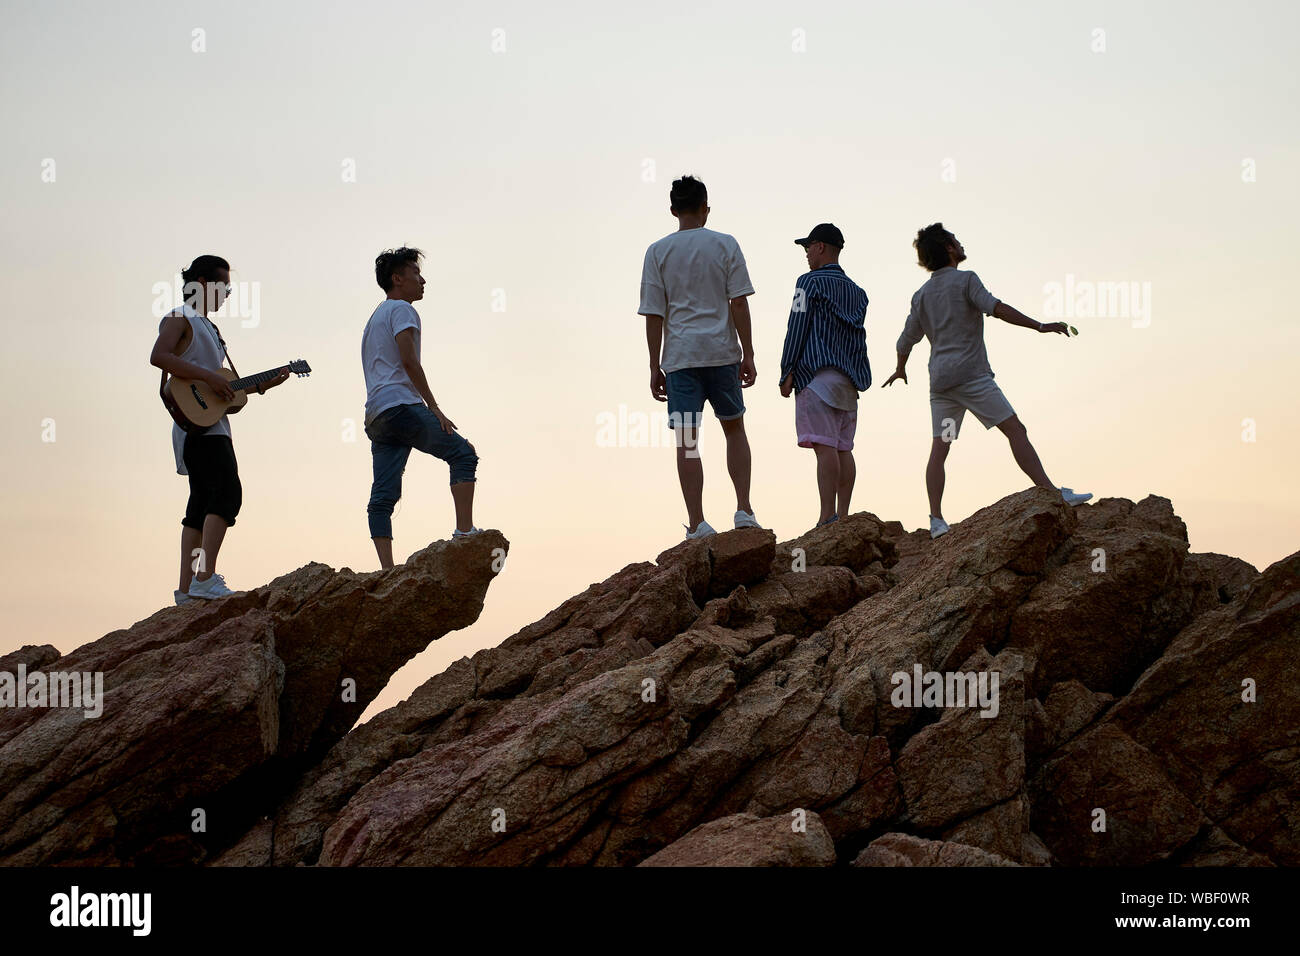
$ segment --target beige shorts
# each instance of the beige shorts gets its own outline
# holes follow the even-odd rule
[[[969,410],[988,430],[1015,415],[1015,411],[991,376],[986,376],[941,392],[931,392],[930,399],[933,437],[951,440],[958,436],[965,412]]]

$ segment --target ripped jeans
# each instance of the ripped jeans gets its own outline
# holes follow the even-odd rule
[[[411,450],[417,449],[449,463],[451,484],[474,480],[478,457],[469,442],[459,434],[445,432],[437,416],[424,404],[408,404],[385,409],[364,427],[372,443],[373,485],[367,510],[371,537],[392,538],[391,515],[400,497],[402,476]]]

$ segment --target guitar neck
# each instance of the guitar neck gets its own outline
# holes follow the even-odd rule
[[[282,366],[277,368],[261,372],[248,376],[235,379],[229,382],[229,387],[233,390],[242,390],[255,389],[259,385],[273,379],[289,366]]]

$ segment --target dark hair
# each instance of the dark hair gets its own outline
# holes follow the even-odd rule
[[[952,264],[947,246],[955,241],[955,236],[943,227],[942,223],[935,223],[919,230],[913,244],[917,251],[919,264],[931,272]]]
[[[676,213],[688,213],[696,211],[706,204],[708,199],[707,190],[703,182],[692,176],[686,175],[672,183],[670,194],[671,210]]]
[[[377,281],[383,291],[387,292],[392,288],[394,274],[414,265],[418,265],[419,260],[423,257],[423,253],[419,249],[402,246],[396,249],[385,250],[376,257],[375,264],[375,273]]]
[[[201,255],[193,260],[189,267],[181,271],[182,282],[187,285],[193,282],[213,281],[217,280],[219,270],[230,270],[230,265],[224,258],[214,255]]]

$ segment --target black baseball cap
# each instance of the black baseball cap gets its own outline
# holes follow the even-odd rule
[[[839,228],[830,223],[822,223],[815,226],[806,238],[798,238],[794,240],[795,243],[805,247],[812,242],[823,242],[840,248],[844,247],[844,237]]]

